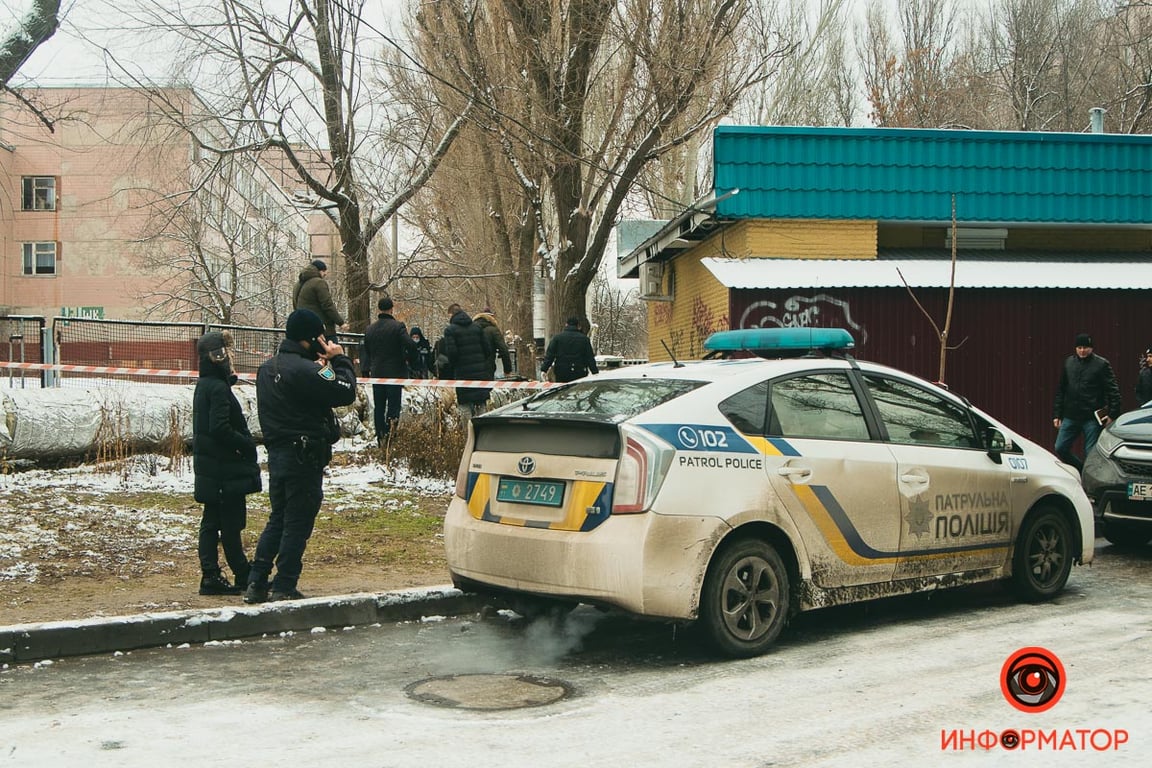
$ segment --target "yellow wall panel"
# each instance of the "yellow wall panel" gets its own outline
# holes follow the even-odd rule
[[[823,221],[775,220],[741,222],[713,235],[669,262],[665,275],[665,288],[672,287],[673,301],[667,302],[649,301],[648,311],[649,360],[670,360],[665,343],[678,359],[697,359],[703,355],[703,342],[712,332],[730,328],[728,291],[700,262],[707,257],[748,258],[876,258],[876,223],[872,221]]]

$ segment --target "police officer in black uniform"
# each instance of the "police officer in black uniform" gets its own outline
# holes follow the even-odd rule
[[[258,416],[268,454],[270,518],[257,544],[244,597],[246,604],[303,598],[296,585],[302,570],[302,558],[323,498],[322,482],[324,469],[332,457],[331,446],[340,436],[332,408],[353,403],[356,395],[356,378],[353,365],[341,346],[325,340],[323,320],[311,310],[299,309],[288,315],[285,338],[276,355],[261,365],[257,375],[257,402]],[[277,574],[268,584],[274,563]]]

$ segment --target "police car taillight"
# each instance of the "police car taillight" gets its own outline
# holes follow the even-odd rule
[[[459,466],[455,486],[455,495],[460,498],[467,499],[467,495],[468,469],[474,445],[474,432],[471,423],[469,422],[465,446]]]
[[[616,479],[613,496],[613,514],[640,513],[650,508],[666,475],[674,454],[673,449],[645,432],[633,432],[625,430],[625,449],[617,467]]]

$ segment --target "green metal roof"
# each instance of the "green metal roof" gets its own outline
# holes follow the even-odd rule
[[[722,218],[813,218],[945,223],[951,219],[951,195],[956,195],[958,221],[989,223],[1152,225],[1152,135],[863,128],[760,127],[720,126],[714,132],[714,175],[716,196],[738,189],[739,193],[718,202],[715,213]]]

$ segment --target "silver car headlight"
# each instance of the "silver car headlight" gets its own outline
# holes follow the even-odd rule
[[[1124,441],[1115,435],[1111,430],[1106,429],[1101,432],[1096,444],[1096,449],[1106,456],[1110,456]]]

